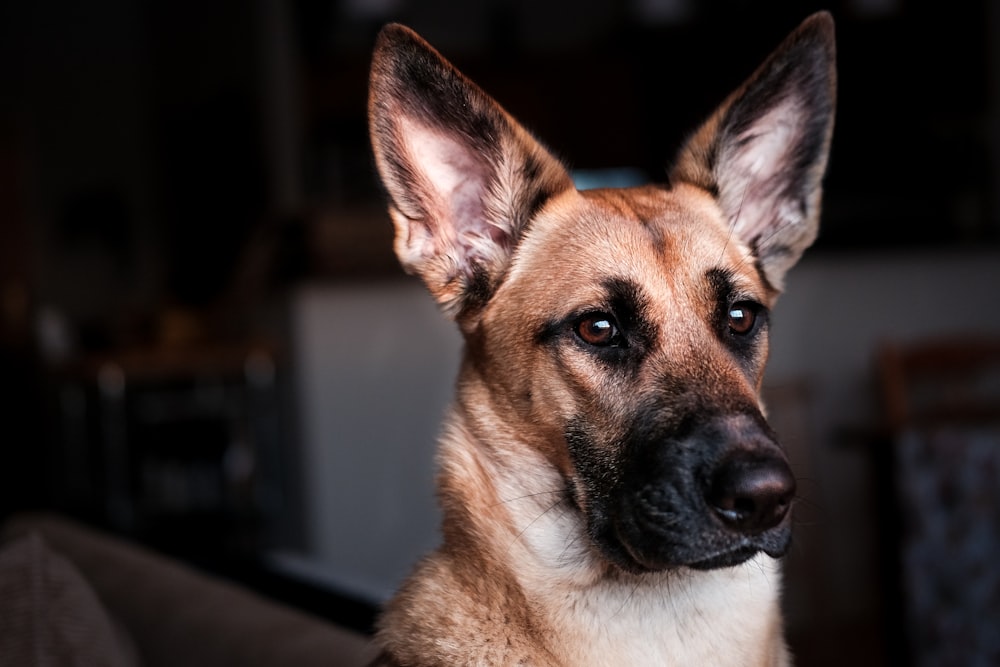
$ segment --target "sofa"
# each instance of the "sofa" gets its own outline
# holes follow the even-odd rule
[[[366,664],[375,656],[366,636],[258,595],[251,591],[141,547],[60,516],[44,514],[19,514],[8,518],[0,528],[0,664],[30,667],[64,665],[123,667],[214,666],[358,666]]]

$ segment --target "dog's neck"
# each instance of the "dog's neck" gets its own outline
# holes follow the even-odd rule
[[[452,415],[441,446],[449,451],[440,458],[448,464],[440,473],[440,491],[445,514],[443,551],[455,550],[453,562],[476,557],[479,577],[505,579],[507,588],[518,591],[511,616],[530,615],[526,620],[561,665],[781,665],[787,663],[779,611],[780,567],[763,554],[737,567],[705,572],[686,571],[636,575],[624,573],[599,556],[587,535],[583,517],[569,498],[562,475],[539,451],[518,441],[518,433],[480,432],[476,425],[498,422],[459,408]],[[750,608],[770,610],[751,619],[741,612],[748,597],[756,600]],[[713,638],[709,641],[692,641],[698,633]],[[712,654],[692,653],[714,646]]]

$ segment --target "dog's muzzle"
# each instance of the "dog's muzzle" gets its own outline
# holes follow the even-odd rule
[[[655,571],[683,566],[704,570],[741,564],[761,551],[775,558],[786,554],[790,541],[790,512],[796,489],[795,479],[784,455],[762,417],[740,414],[719,416],[705,420],[683,437],[632,443],[633,455],[616,491],[607,499],[596,525],[591,525],[591,533],[610,559],[630,571]]]

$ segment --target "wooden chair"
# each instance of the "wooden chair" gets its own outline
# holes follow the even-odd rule
[[[1000,338],[971,337],[929,340],[905,345],[887,343],[882,346],[879,357],[879,371],[886,423],[891,432],[896,433],[911,427],[924,427],[948,423],[971,424],[1000,420]]]
[[[884,503],[881,508],[885,582],[887,586],[887,625],[892,663],[918,666],[1000,664],[1000,569],[995,566],[1000,557],[1000,338],[971,337],[883,345],[878,356],[878,372],[889,445],[876,455],[878,477]]]

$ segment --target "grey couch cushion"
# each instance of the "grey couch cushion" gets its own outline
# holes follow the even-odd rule
[[[375,653],[365,637],[259,596],[250,591],[188,567],[143,548],[57,516],[24,514],[8,519],[1,532],[11,537],[36,533],[73,563],[106,607],[130,634],[143,667],[286,667],[354,667],[368,664]],[[109,665],[118,663],[94,662],[85,664]]]
[[[65,665],[127,667],[138,664],[134,647],[119,625],[113,620],[92,589],[77,570],[68,560],[51,549],[38,534],[32,533],[0,546],[0,651],[4,664],[44,667]]]

